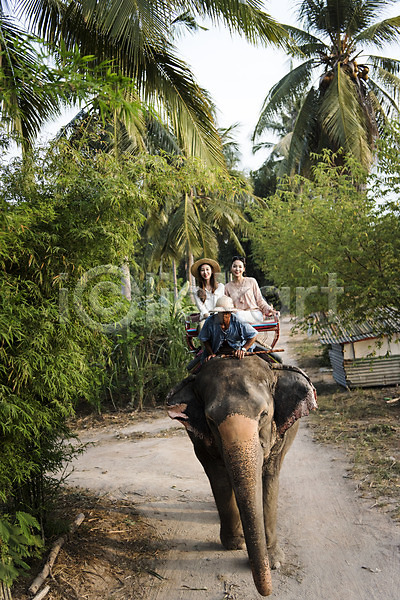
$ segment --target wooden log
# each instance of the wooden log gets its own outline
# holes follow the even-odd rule
[[[54,544],[51,550],[44,566],[42,570],[39,574],[35,579],[29,588],[29,592],[32,594],[36,594],[43,583],[51,572],[51,569],[60,550],[62,546],[68,537],[70,535],[77,529],[86,516],[82,513],[78,514],[70,528],[70,531],[66,534],[58,538]]]

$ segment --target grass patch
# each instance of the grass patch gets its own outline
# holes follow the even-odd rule
[[[363,388],[347,391],[334,383],[333,378],[329,383],[330,374],[323,376],[320,369],[326,367],[323,349],[317,339],[305,337],[303,344],[300,337],[292,338],[290,343],[298,361],[299,366],[307,371],[317,389],[319,409],[310,415],[309,421],[314,437],[318,442],[332,444],[345,450],[351,463],[351,476],[358,481],[358,488],[362,496],[374,499],[375,504],[388,510],[396,520],[400,520],[400,401],[388,405],[387,400],[400,396],[400,387]]]

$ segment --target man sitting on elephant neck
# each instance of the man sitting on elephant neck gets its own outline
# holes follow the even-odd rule
[[[222,296],[217,301],[212,315],[206,319],[203,327],[198,337],[204,344],[206,352],[205,362],[219,354],[231,354],[240,359],[253,350],[257,332],[250,324],[242,322],[233,314],[236,310],[230,297],[226,296]]]

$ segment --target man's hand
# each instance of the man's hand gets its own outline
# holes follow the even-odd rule
[[[236,357],[239,359],[243,359],[247,352],[248,351],[244,348],[237,348],[239,349],[235,350],[234,355]]]
[[[216,357],[216,354],[211,354],[209,355],[208,355],[204,362],[206,362],[215,357]]]

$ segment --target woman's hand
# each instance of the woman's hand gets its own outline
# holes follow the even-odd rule
[[[270,317],[279,318],[280,314],[280,312],[273,309],[273,307],[269,307],[271,308],[266,312],[264,313],[264,317]]]

